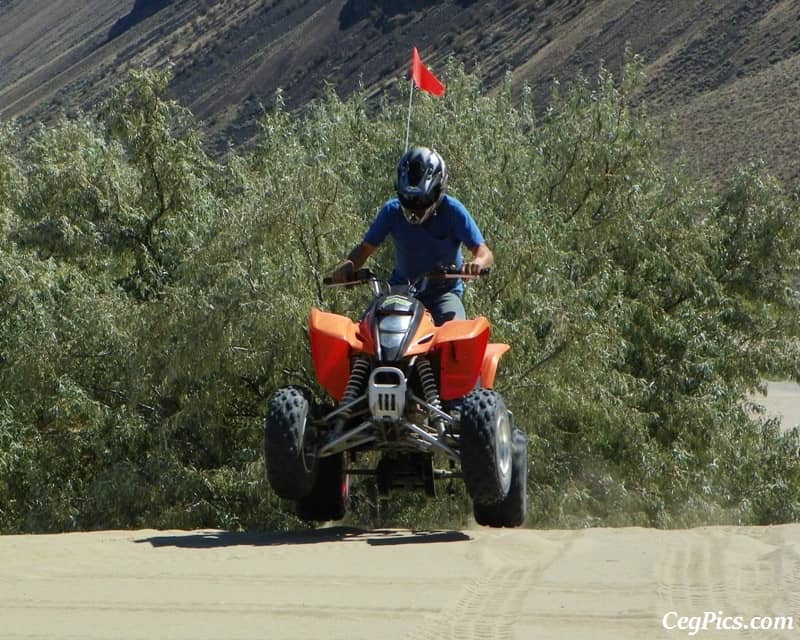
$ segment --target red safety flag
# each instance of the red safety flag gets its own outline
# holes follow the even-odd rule
[[[414,84],[420,89],[435,96],[439,96],[443,94],[445,90],[444,86],[436,77],[422,62],[416,47],[413,47],[412,56],[411,73]]]

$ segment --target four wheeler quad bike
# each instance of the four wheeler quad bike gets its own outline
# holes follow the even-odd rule
[[[451,321],[436,327],[429,312],[415,296],[434,277],[468,277],[452,269],[428,275],[398,295],[368,270],[361,269],[345,284],[334,284],[326,278],[325,285],[342,286],[370,283],[374,297],[358,323],[339,315],[312,309],[309,320],[310,349],[317,381],[336,404],[316,404],[309,389],[293,386],[280,389],[271,398],[265,423],[266,474],[273,489],[280,497],[295,501],[298,515],[306,521],[338,520],[344,516],[348,502],[350,473],[376,475],[379,494],[385,496],[394,490],[421,490],[433,497],[435,478],[463,477],[479,524],[496,527],[521,526],[526,514],[527,440],[524,432],[514,426],[513,416],[498,393],[492,389],[499,360],[510,346],[489,343],[489,323],[485,317]],[[361,451],[378,451],[380,458],[375,469],[350,469],[347,464]],[[434,460],[450,459],[449,470],[434,469]]]

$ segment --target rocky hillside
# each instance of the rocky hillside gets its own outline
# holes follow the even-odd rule
[[[428,66],[440,71],[448,55],[470,67],[479,64],[490,88],[509,70],[516,86],[531,85],[539,104],[544,105],[554,78],[567,82],[578,73],[593,75],[602,59],[612,70],[620,63],[626,44],[646,58],[649,78],[645,94],[653,112],[674,124],[669,135],[670,153],[685,153],[689,163],[707,175],[724,178],[736,163],[761,156],[772,171],[791,184],[800,181],[800,130],[794,116],[800,96],[800,4],[794,0],[691,0],[664,3],[653,0],[243,0],[92,0],[33,3],[22,0],[0,0],[0,119],[18,118],[23,124],[50,119],[59,113],[89,108],[132,66],[171,64],[174,68],[173,93],[205,122],[216,147],[245,144],[254,136],[258,115],[281,87],[288,107],[298,107],[321,93],[327,81],[345,96],[361,83],[377,96],[406,72],[411,45],[418,45]]]

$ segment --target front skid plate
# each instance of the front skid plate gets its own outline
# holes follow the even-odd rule
[[[378,450],[394,449],[401,450],[415,450],[425,453],[440,452],[460,463],[460,455],[454,442],[447,442],[444,436],[427,429],[406,421],[394,422],[368,420],[339,435],[332,434],[332,437],[322,444],[317,454],[320,458],[356,448],[370,448]]]

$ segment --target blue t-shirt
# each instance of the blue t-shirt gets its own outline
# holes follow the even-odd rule
[[[453,265],[460,267],[463,262],[460,250],[462,244],[471,250],[484,243],[484,239],[474,220],[462,203],[446,194],[434,213],[424,224],[412,224],[407,221],[397,198],[391,199],[383,205],[364,237],[364,242],[375,246],[380,245],[387,235],[392,235],[395,249],[395,266],[389,280],[390,284],[406,284],[439,267]],[[460,294],[463,290],[463,283],[459,280],[444,280],[444,287]]]

